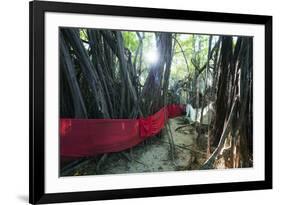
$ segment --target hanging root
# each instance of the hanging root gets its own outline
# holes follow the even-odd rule
[[[237,97],[236,97],[233,104],[232,105],[231,111],[229,115],[228,119],[224,127],[220,140],[218,145],[214,151],[211,155],[203,165],[201,168],[202,169],[213,169],[214,167],[214,163],[217,157],[221,152],[223,148],[225,141],[228,135],[230,129],[230,125],[232,122],[233,118],[237,105]]]
[[[175,165],[175,146],[172,133],[171,130],[170,124],[168,120],[166,126],[166,127],[168,131],[168,137],[170,148],[171,158],[174,165]]]
[[[99,160],[96,166],[96,173],[99,173],[100,172],[100,168],[102,164],[103,164],[106,159],[108,155],[109,154],[103,154],[101,158]]]

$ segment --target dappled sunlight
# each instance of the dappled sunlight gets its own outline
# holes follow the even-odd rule
[[[152,49],[150,50],[145,54],[145,58],[148,63],[151,64],[156,64],[158,62],[159,58],[159,54],[157,50],[156,49]]]

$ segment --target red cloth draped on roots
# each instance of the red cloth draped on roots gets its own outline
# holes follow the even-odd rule
[[[161,109],[154,114],[145,118],[135,119],[60,119],[60,153],[61,157],[80,157],[93,156],[99,154],[113,152],[118,152],[132,147],[138,144],[147,138],[154,136],[164,128],[166,119],[179,116],[183,114],[186,106],[182,105],[171,104]]]

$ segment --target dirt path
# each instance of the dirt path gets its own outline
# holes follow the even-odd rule
[[[169,121],[175,145],[175,161],[171,160],[170,146],[166,129],[162,131],[164,133],[161,137],[157,136],[135,147],[129,151],[118,153],[109,154],[105,162],[101,164],[99,172],[97,174],[95,169],[96,165],[94,161],[81,167],[72,174],[77,175],[110,174],[133,173],[150,172],[171,171],[184,170],[188,170],[190,166],[191,158],[191,152],[190,150],[195,142],[196,134],[194,128],[188,125],[182,129],[175,131],[175,129],[182,125],[183,121],[183,117],[177,117]]]

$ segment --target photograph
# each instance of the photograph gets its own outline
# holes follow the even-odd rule
[[[97,28],[59,27],[59,171],[59,177],[74,176],[121,174],[178,171],[196,171],[214,169],[252,168],[255,162],[253,155],[253,36],[224,35],[208,33],[185,33],[154,31],[124,30],[104,29]]]
[[[148,5],[144,7],[85,3],[40,1],[30,1],[29,7],[29,203],[40,204],[170,196],[273,189],[273,158],[277,154],[273,152],[272,75],[273,16],[263,12],[253,13],[241,10],[231,12],[228,8],[215,10],[209,9],[194,9],[181,5],[177,8]]]

